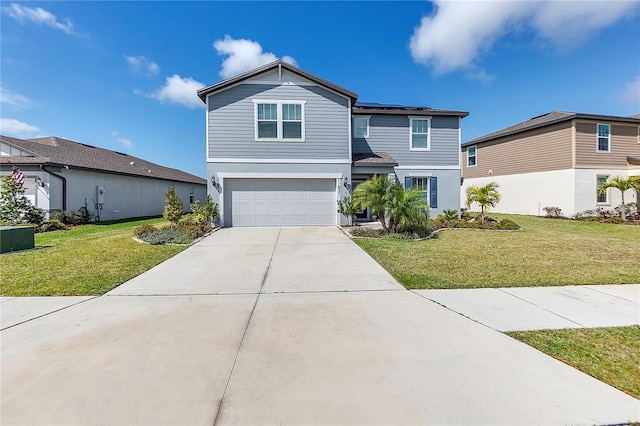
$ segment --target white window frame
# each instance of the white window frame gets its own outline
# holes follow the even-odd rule
[[[599,194],[599,188],[601,184],[599,184],[599,178],[605,178],[604,182],[603,183],[608,181],[609,179],[609,175],[596,175],[596,205],[609,205],[611,204],[610,197],[610,188],[606,191],[605,195],[606,199],[605,201],[599,201],[599,196],[602,194]]]
[[[253,99],[254,107],[254,137],[256,142],[305,142],[306,136],[305,106],[307,101],[293,100],[273,100]],[[258,104],[277,104],[277,138],[258,138]],[[301,105],[301,138],[283,138],[283,105]],[[286,120],[289,122],[293,122],[298,120]]]
[[[475,167],[477,164],[477,145],[472,145],[474,146],[469,146],[467,149],[467,167]],[[469,164],[470,157],[469,152],[473,147],[474,152],[474,156],[473,154],[474,159],[474,163],[473,165]]]
[[[420,191],[423,195],[423,198],[427,205],[430,205],[430,198],[431,176],[410,176],[411,180],[411,187],[414,188],[420,189]],[[422,180],[424,186],[423,188],[419,188],[415,185],[414,181],[418,180],[418,179]]]
[[[609,124],[601,123],[597,123],[596,130],[596,151],[600,153],[610,152],[611,148],[611,125]],[[601,150],[600,147],[600,140],[601,136],[599,134],[599,127],[602,126],[607,126],[608,130],[608,136],[606,137],[607,141],[607,150]]]
[[[409,116],[409,150],[412,151],[422,151],[422,152],[431,150],[431,126],[432,116]],[[427,144],[426,148],[413,148],[413,121],[418,120],[427,121]]]
[[[370,120],[370,116],[354,116],[353,119],[353,137],[356,138],[369,138]],[[358,135],[357,132],[356,120],[366,120],[366,131],[365,135]]]

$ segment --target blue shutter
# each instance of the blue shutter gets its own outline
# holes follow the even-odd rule
[[[405,190],[406,189],[410,189],[412,186],[412,178],[410,176],[406,176],[404,179]]]
[[[437,177],[433,176],[434,177],[430,177],[430,186],[429,184],[430,195],[429,199],[430,199],[429,207],[432,208],[437,208]]]

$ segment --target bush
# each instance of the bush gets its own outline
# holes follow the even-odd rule
[[[563,217],[563,216],[561,208],[557,207],[545,207],[542,209],[546,212],[546,217],[557,218]]]
[[[191,217],[192,216],[181,219],[175,227],[175,230],[181,233],[191,240],[194,240],[205,235],[213,229],[207,222],[203,222],[201,218]]]
[[[625,210],[627,219],[633,219],[637,217],[640,213],[640,211],[638,207],[638,203],[627,203],[625,206]],[[616,215],[621,217],[622,205],[619,206],[614,209],[615,216]]]
[[[436,222],[430,220],[424,224],[410,224],[400,227],[400,233],[405,235],[407,238],[416,239],[421,238],[425,238],[431,235],[434,231],[438,229]]]
[[[621,224],[626,222],[620,217],[615,216],[608,218],[605,221],[606,223]]]
[[[158,231],[160,230],[152,225],[150,225],[146,224],[148,225],[143,225],[135,228],[134,230],[134,234],[137,238],[142,239],[143,239],[154,233],[160,232]]]
[[[49,214],[49,219],[59,221],[68,224],[79,225],[88,224],[94,219],[94,215],[89,211],[87,207],[82,207],[76,211],[71,210],[51,210]]]
[[[219,212],[218,205],[212,202],[212,199],[210,195],[207,195],[205,199],[205,204],[200,206],[200,201],[198,200],[193,204],[191,206],[191,210],[195,218],[200,222],[207,225],[211,225],[213,221],[219,217]]]
[[[497,229],[504,230],[518,230],[522,228],[512,220],[504,218],[506,219],[502,219],[499,223],[499,228]]]
[[[175,230],[167,228],[165,228],[155,232],[154,232],[142,238],[143,241],[153,245],[174,243],[172,244],[187,244],[191,241],[183,234]]]
[[[349,232],[354,236],[359,237],[365,237],[376,238],[380,237],[384,235],[382,230],[363,226],[360,226],[351,228]]]
[[[40,225],[44,220],[44,214],[42,209],[36,208],[32,208],[34,209],[29,210],[25,216],[25,220],[29,223],[37,225]]]
[[[61,222],[59,220],[53,219],[49,219],[51,220],[44,221],[36,228],[36,232],[48,232],[52,231],[65,229],[65,225]]]

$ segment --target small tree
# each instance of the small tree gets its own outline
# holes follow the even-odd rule
[[[388,229],[386,222],[386,211],[389,207],[389,203],[392,196],[391,191],[392,182],[390,182],[387,174],[376,175],[371,179],[364,182],[357,186],[353,194],[354,202],[366,208],[370,208],[373,214],[376,214],[380,221],[384,232],[387,233]]]
[[[396,232],[402,227],[410,224],[415,225],[423,225],[428,221],[429,215],[429,209],[426,200],[424,200],[422,191],[416,188],[411,188],[405,189],[401,182],[397,181],[391,185],[391,194],[388,213],[390,223],[389,226],[391,232]]]
[[[612,178],[606,182],[601,185],[598,189],[598,194],[605,194],[608,188],[615,188],[621,191],[622,197],[622,201],[621,216],[622,220],[626,220],[626,207],[624,198],[624,194],[627,190],[632,189],[640,192],[640,176],[632,176],[626,179],[617,176]]]
[[[10,223],[13,225],[24,223],[29,216],[31,211],[35,209],[25,195],[25,189],[23,185],[15,180],[11,174],[1,177],[0,184],[0,221]]]
[[[196,202],[191,205],[191,210],[194,215],[199,222],[209,225],[211,225],[212,221],[216,219],[219,215],[218,205],[213,203],[210,194],[206,195],[206,196],[204,205],[200,205],[200,200],[196,200]]]
[[[352,225],[356,219],[357,215],[362,209],[361,204],[354,202],[353,198],[349,195],[345,195],[343,199],[338,201],[338,212],[350,218],[350,225]]]
[[[173,229],[173,226],[178,223],[183,212],[183,205],[182,200],[175,195],[175,190],[172,185],[166,193],[165,191],[165,200],[166,204],[164,209],[163,216],[166,219],[171,223],[171,229]]]
[[[482,187],[475,185],[469,186],[466,191],[466,204],[468,208],[474,203],[480,204],[481,210],[481,220],[483,224],[485,220],[484,211],[490,207],[494,207],[500,200],[500,195],[497,189],[499,184],[492,182]]]

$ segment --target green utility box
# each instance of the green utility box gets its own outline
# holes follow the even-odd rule
[[[35,248],[34,229],[32,226],[0,226],[0,253],[12,252]]]

